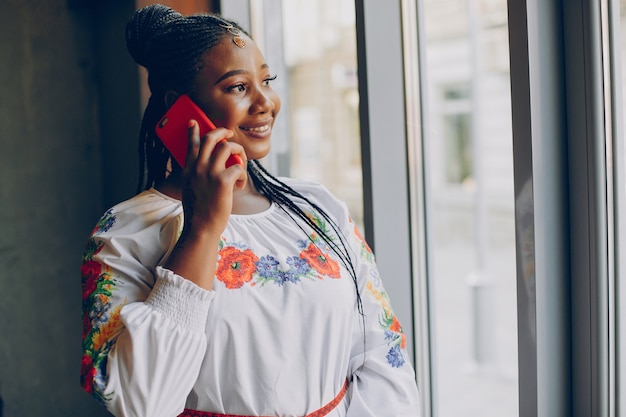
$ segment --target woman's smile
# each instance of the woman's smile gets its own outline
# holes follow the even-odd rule
[[[239,126],[240,130],[244,131],[248,136],[255,136],[260,138],[264,138],[271,133],[272,126],[273,122],[273,119],[262,123],[251,125]]]

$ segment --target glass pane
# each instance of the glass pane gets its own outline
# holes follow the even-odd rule
[[[518,415],[517,326],[513,163],[506,0],[422,0],[423,17],[424,73],[427,95],[424,99],[425,118],[428,127],[425,133],[430,199],[429,237],[432,266],[429,279],[432,287],[434,406],[437,417],[510,417]]]
[[[285,56],[289,81],[288,112],[291,142],[291,177],[315,180],[327,186],[337,197],[346,202],[356,223],[362,228],[363,218],[362,189],[357,72],[355,18],[354,0],[283,0],[283,17]]]

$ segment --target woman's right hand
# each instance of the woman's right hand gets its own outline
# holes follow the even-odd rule
[[[223,233],[232,210],[233,200],[233,192],[235,187],[242,189],[246,186],[247,176],[245,168],[247,159],[243,147],[236,143],[223,141],[233,136],[233,131],[223,128],[217,128],[200,138],[197,121],[191,120],[188,129],[189,134],[187,158],[183,174],[183,183],[182,198],[185,215],[185,226],[188,232],[199,233],[212,232]],[[232,153],[239,156],[244,163],[230,166],[226,169],[226,162]]]
[[[183,231],[164,267],[208,290],[212,289],[216,265],[219,240],[226,226],[233,207],[233,194],[235,186],[242,189],[246,186],[247,174],[245,168],[247,160],[243,147],[233,142],[219,142],[224,138],[228,139],[234,134],[231,130],[220,128],[213,130],[200,139],[198,123],[192,120],[189,125],[189,137],[186,164],[183,172],[182,199],[184,214],[184,222]],[[239,155],[243,163],[226,167],[226,162],[232,153]]]

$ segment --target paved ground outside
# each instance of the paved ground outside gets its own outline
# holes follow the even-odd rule
[[[478,306],[484,312],[480,323],[476,323],[473,295],[475,289],[470,278],[475,271],[475,256],[471,245],[455,244],[436,247],[432,256],[433,263],[432,278],[434,305],[433,315],[435,331],[435,357],[434,362],[437,417],[518,417],[516,280],[515,255],[514,246],[491,248],[483,276],[491,286],[479,287],[488,295],[479,301]],[[482,347],[476,348],[475,325],[482,326]]]

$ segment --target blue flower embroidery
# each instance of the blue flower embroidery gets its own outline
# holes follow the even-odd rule
[[[92,305],[92,307],[88,314],[91,321],[92,327],[97,328],[102,325],[109,321],[109,310],[112,305],[108,302],[103,302],[101,298],[97,298]]]
[[[300,281],[300,277],[306,275],[310,272],[311,268],[307,260],[299,257],[288,257],[286,261],[291,268],[286,272],[286,279],[293,283]]]
[[[366,290],[373,299],[380,304],[379,323],[389,350],[386,356],[387,362],[393,367],[398,368],[404,366],[405,360],[403,354],[406,344],[406,337],[398,320],[391,308],[391,304],[376,268],[372,266],[369,271],[370,272],[366,283]],[[363,259],[365,263],[368,259]]]
[[[257,270],[255,276],[264,284],[271,281],[282,287],[287,281],[295,282],[299,281],[299,277],[295,276],[291,270],[281,270],[279,267],[280,263],[277,259],[270,255],[267,255],[260,258],[256,263]]]
[[[403,356],[399,345],[395,345],[389,350],[386,356],[387,362],[393,367],[398,368],[404,366],[405,360]]]
[[[116,220],[115,216],[113,214],[113,210],[109,209],[102,217],[97,225],[99,233],[108,231],[114,224]]]
[[[260,258],[256,264],[257,268],[257,271],[260,275],[269,279],[276,279],[279,274],[278,267],[279,263],[272,255],[267,255]]]

